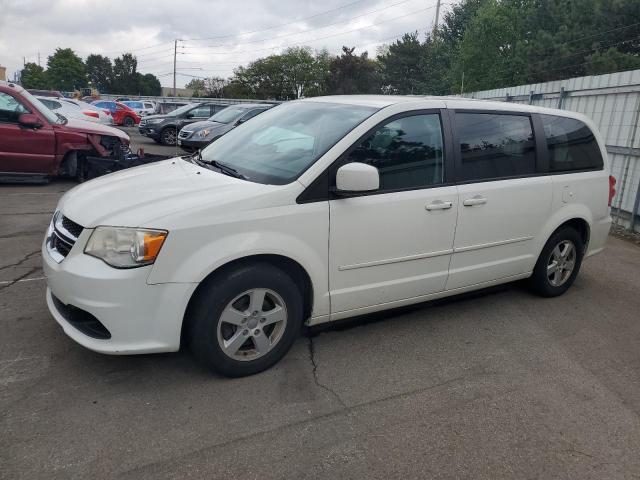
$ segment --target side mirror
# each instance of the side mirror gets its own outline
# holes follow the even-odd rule
[[[336,177],[336,189],[337,193],[348,193],[369,192],[379,190],[379,172],[377,168],[367,164],[357,162],[353,162],[342,166],[337,170]]]
[[[187,114],[186,112],[185,118],[189,119],[194,118],[194,114],[192,112],[188,112]]]
[[[43,126],[38,116],[34,114],[28,113],[22,113],[18,119],[18,123],[22,126],[28,128],[37,129]]]

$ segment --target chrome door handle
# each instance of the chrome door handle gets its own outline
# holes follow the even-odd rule
[[[479,195],[464,200],[463,203],[464,206],[472,206],[485,204],[487,203],[487,199]]]
[[[436,210],[441,210],[448,209],[452,207],[453,203],[449,201],[445,201],[437,200],[432,203],[425,206],[425,209],[429,211]]]

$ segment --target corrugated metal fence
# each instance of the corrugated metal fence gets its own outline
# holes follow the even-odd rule
[[[518,86],[470,93],[463,95],[470,98],[505,101],[575,111],[591,117],[598,126],[605,139],[610,160],[612,173],[617,179],[617,194],[613,204],[615,221],[635,229],[640,229],[639,205],[640,201],[640,69],[603,75],[580,77],[544,83]]]

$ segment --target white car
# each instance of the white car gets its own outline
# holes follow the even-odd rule
[[[610,203],[615,193],[603,141],[590,120],[579,114],[514,104],[431,97],[339,96],[290,101],[271,109],[222,136],[198,154],[119,172],[78,186],[61,198],[42,247],[49,309],[64,331],[79,343],[97,352],[120,354],[177,351],[184,340],[204,363],[224,375],[239,376],[263,371],[284,356],[304,323],[311,325],[421,302],[525,278],[543,296],[561,295],[573,284],[583,259],[604,249],[610,226]]]
[[[150,101],[135,101],[132,100],[128,101],[123,101],[121,102],[136,112],[139,116],[143,116],[152,115],[156,113],[156,108],[155,104]]]
[[[61,97],[52,97],[36,96],[40,101],[51,110],[62,115],[67,118],[71,118],[109,125],[113,125],[114,123],[112,116],[103,110],[81,100],[69,99]]]

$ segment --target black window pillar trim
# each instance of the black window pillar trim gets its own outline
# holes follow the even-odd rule
[[[539,175],[547,175],[549,172],[549,157],[547,141],[541,117],[538,113],[533,113],[531,116],[534,132],[536,151],[536,173]]]

